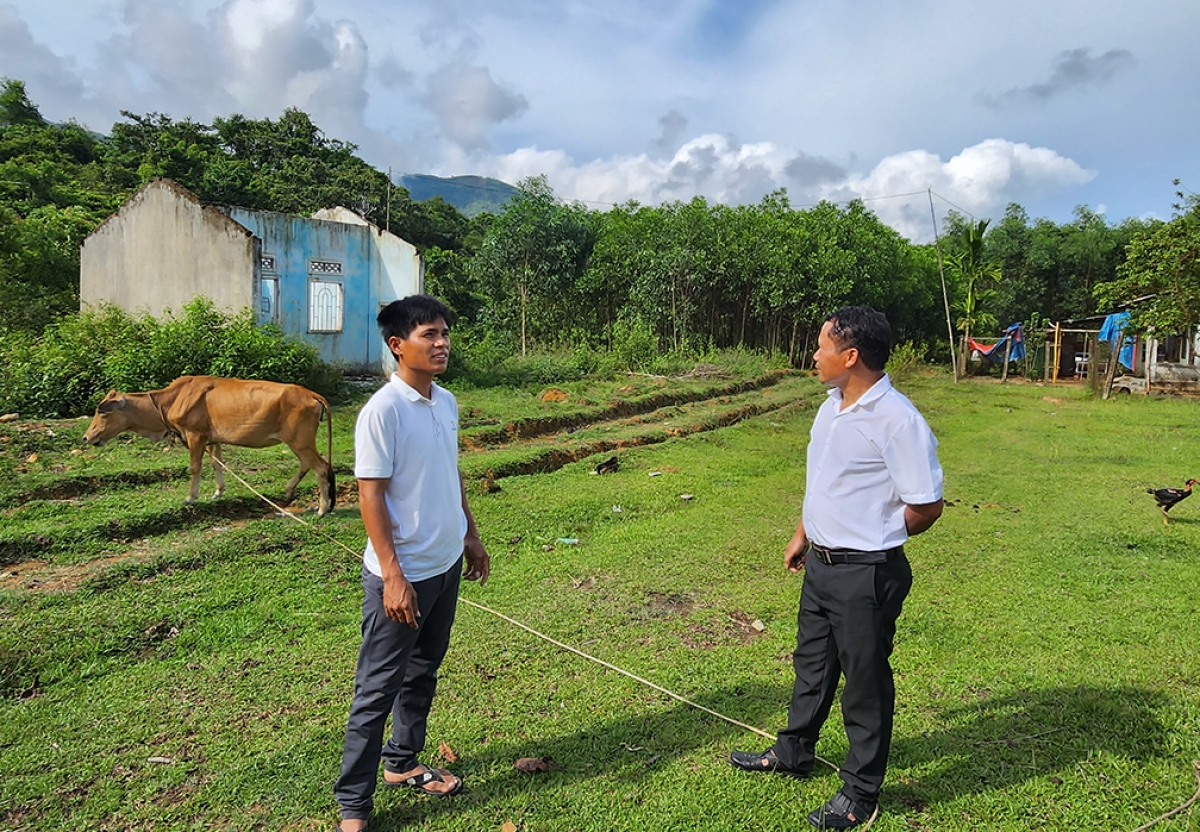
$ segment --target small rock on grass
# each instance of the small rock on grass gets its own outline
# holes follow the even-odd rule
[[[0,415],[0,423],[4,423],[17,421],[19,418],[19,414],[14,412]]]

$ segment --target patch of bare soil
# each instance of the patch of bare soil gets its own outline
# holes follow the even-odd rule
[[[38,592],[74,591],[91,578],[95,577],[114,564],[147,559],[155,553],[148,541],[143,539],[132,542],[129,549],[119,554],[96,558],[80,564],[56,564],[43,560],[31,560],[0,567],[0,589],[13,590],[17,589]],[[208,530],[208,534],[217,534],[248,525],[249,520],[234,520],[226,524],[214,526]]]
[[[149,555],[149,548],[138,550],[145,541],[139,541],[135,548],[122,554],[95,559],[83,564],[53,564],[46,561],[32,560],[0,568],[0,589],[21,589],[41,592],[74,591],[84,582],[112,564],[130,559],[143,559]]]
[[[687,594],[671,593],[649,592],[647,596],[646,608],[651,617],[660,618],[685,616],[695,609],[697,603]]]
[[[727,614],[725,621],[717,621],[692,625],[681,637],[682,642],[687,646],[694,649],[709,649],[732,642],[748,644],[763,634],[754,625],[755,619],[740,610],[735,610]]]

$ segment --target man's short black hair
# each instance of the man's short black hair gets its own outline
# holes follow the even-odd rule
[[[890,356],[892,348],[892,329],[884,314],[866,306],[848,306],[835,311],[825,319],[832,324],[829,334],[841,349],[856,348],[864,365],[872,371],[882,371]]]
[[[449,325],[452,323],[453,314],[443,302],[429,295],[417,294],[390,303],[381,310],[376,318],[385,344],[393,335],[405,340],[416,327],[433,323],[440,317]]]

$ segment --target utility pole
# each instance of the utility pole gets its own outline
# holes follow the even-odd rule
[[[385,219],[385,230],[390,233],[390,212],[391,198],[392,176],[392,169],[390,165],[387,174],[387,179]]]
[[[932,200],[932,190],[927,188],[935,238],[935,247],[937,254],[945,311],[951,355],[954,381],[958,382],[958,365],[954,349],[954,335],[951,320],[947,289],[944,274],[943,260],[940,250],[940,242],[937,227],[936,217]]]

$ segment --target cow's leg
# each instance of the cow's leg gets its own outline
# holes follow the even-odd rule
[[[216,483],[216,490],[214,494],[214,498],[221,498],[225,492],[224,469],[221,446],[219,443],[215,443],[208,447],[212,458],[212,462]]]
[[[192,504],[198,499],[199,491],[199,484],[204,454],[208,443],[204,437],[191,433],[187,438],[189,450],[189,470],[191,474],[191,481],[189,495],[185,500],[185,504]]]
[[[297,473],[288,481],[283,500],[283,505],[289,505],[294,499],[296,488],[301,480],[306,474],[310,470],[310,466],[303,457],[300,457],[300,464]]]
[[[318,480],[319,494],[319,506],[318,517],[323,516],[333,508],[335,497],[334,477],[331,464],[318,455],[317,462],[313,467]]]

